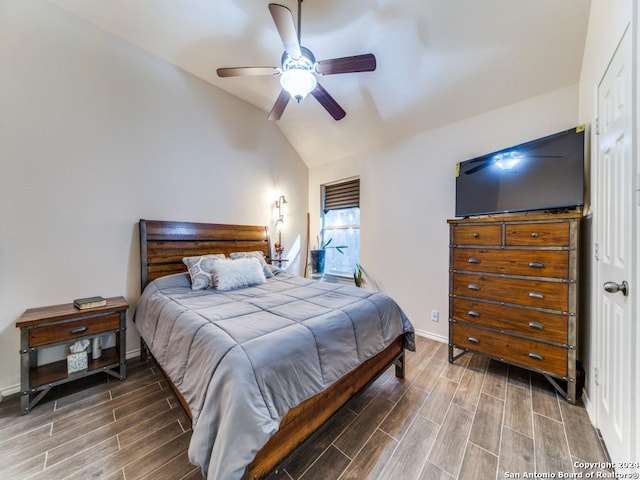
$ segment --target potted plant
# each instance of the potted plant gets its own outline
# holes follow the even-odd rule
[[[363,270],[360,264],[357,264],[354,270],[353,276],[355,285],[358,287],[362,287],[364,282],[363,274]]]
[[[336,249],[339,253],[343,253],[342,249],[347,248],[347,246],[331,246],[332,238],[329,238],[325,243],[321,243],[318,236],[317,239],[317,244],[320,247],[310,250],[310,259],[311,271],[312,275],[318,276],[322,276],[324,273],[325,265],[326,251],[328,248],[332,248]]]

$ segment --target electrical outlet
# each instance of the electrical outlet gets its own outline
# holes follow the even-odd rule
[[[439,311],[437,310],[432,310],[431,313],[431,320],[434,322],[439,322]]]

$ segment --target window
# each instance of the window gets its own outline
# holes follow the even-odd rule
[[[330,241],[328,247],[344,246],[342,253],[334,248],[327,248],[325,263],[325,273],[336,275],[344,275],[351,276],[359,263],[360,227],[360,206],[359,202],[360,184],[360,179],[352,179],[322,186],[322,218],[321,241],[323,245]]]

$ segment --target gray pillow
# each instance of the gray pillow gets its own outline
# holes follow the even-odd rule
[[[202,290],[213,286],[212,273],[215,262],[226,259],[225,258],[224,254],[207,254],[209,255],[185,257],[182,260],[187,267],[191,278],[191,288],[194,290]]]

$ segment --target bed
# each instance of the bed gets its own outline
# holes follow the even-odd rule
[[[270,259],[269,236],[267,227],[140,220],[141,270],[142,295],[136,308],[135,323],[141,335],[141,357],[151,353],[160,366],[194,425],[189,453],[190,461],[201,467],[208,479],[265,478],[289,454],[346,402],[391,365],[395,365],[396,377],[404,377],[404,348],[414,349],[413,327],[397,304],[383,294],[353,287],[307,280],[269,266],[272,276],[260,284],[224,292],[213,289],[193,291],[182,257],[260,251],[268,263]]]

